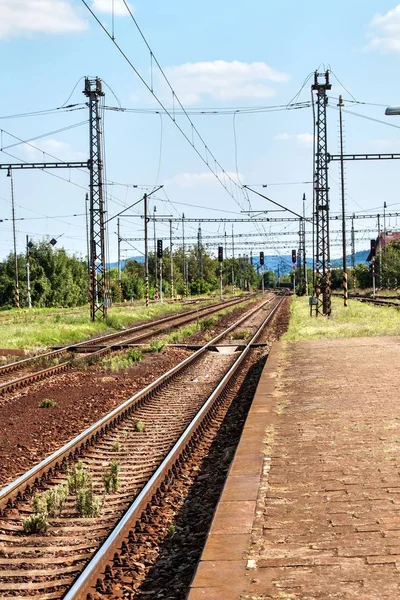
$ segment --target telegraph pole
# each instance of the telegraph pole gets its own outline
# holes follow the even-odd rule
[[[144,203],[144,232],[145,254],[145,306],[148,307],[149,305],[149,283],[148,260],[148,203],[147,194],[145,193],[143,197]]]
[[[174,276],[173,255],[173,251],[172,230],[172,220],[169,221],[170,225],[170,278],[171,294],[171,298],[174,298]]]
[[[339,97],[339,112],[340,134],[340,160],[341,182],[341,195],[342,217],[342,233],[343,277],[343,296],[344,306],[348,307],[348,291],[347,268],[346,231],[345,206],[345,194],[344,171],[343,146],[343,129],[342,112],[343,100],[341,94]]]
[[[315,209],[316,231],[316,277],[315,294],[317,298],[316,315],[322,314],[329,317],[331,313],[331,292],[330,269],[329,224],[329,197],[328,174],[327,131],[326,106],[328,101],[326,92],[332,88],[329,79],[329,70],[322,74],[315,72],[312,88],[317,94],[317,119],[316,123],[317,137],[315,160]],[[324,83],[319,81],[319,77],[324,77]]]
[[[30,271],[29,252],[30,244],[29,239],[27,234],[26,237],[26,268],[27,290],[27,304],[28,308],[32,308],[31,296],[30,277]]]
[[[16,308],[20,308],[19,297],[19,286],[18,265],[18,261],[16,241],[16,235],[15,212],[14,189],[12,171],[11,169],[8,169],[8,173],[7,173],[10,178],[11,192],[12,220],[13,228],[13,237],[14,259],[14,278],[15,282],[14,293],[14,304]]]
[[[95,79],[85,78],[85,88],[83,93],[87,96],[89,107],[90,139],[90,244],[90,303],[91,321],[107,319],[107,292],[105,250],[105,222],[104,218],[105,210],[103,195],[103,165],[101,151],[102,146],[101,137],[101,129],[100,98],[104,97],[101,79],[96,77]]]

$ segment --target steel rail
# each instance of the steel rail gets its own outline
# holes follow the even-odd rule
[[[153,394],[169,383],[173,378],[184,371],[190,365],[197,361],[212,345],[216,345],[218,341],[268,303],[268,299],[255,308],[250,310],[237,321],[198,350],[150,384],[117,407],[39,463],[5,487],[0,492],[0,516],[5,508],[11,508],[15,500],[19,501],[30,494],[32,486],[38,486],[62,468],[68,460],[75,458],[86,448],[94,444],[98,438],[108,432],[111,427],[116,424],[136,408],[142,404]]]
[[[66,345],[51,351],[8,364],[0,366],[0,375],[9,373],[22,368],[31,362],[45,358],[53,357],[71,350],[71,349],[81,347],[88,344],[106,341],[120,337],[127,334],[147,328],[151,326],[165,323],[177,318],[207,310],[208,308],[220,306],[228,307],[236,303],[240,303],[244,299],[240,298],[236,298],[233,300],[206,306],[196,310],[192,310],[176,313],[156,320],[143,323],[127,329],[96,337],[92,339]],[[255,295],[254,294],[245,297],[246,299]]]
[[[211,410],[227,391],[228,386],[236,376],[240,367],[258,338],[285,298],[281,298],[264,320],[256,332],[201,408],[197,414],[136,498],[128,510],[85,568],[67,593],[63,596],[63,600],[91,600],[97,586],[102,586],[102,582],[98,578],[99,574],[110,573],[110,565],[120,562],[120,550],[123,542],[129,540],[129,529],[132,530],[143,512],[157,495],[169,473],[173,472],[188,447],[195,437]]]
[[[177,328],[202,316],[212,314],[221,310],[241,303],[243,299],[237,299],[224,303],[219,303],[215,305],[204,307],[198,310],[172,315],[159,320],[146,323],[121,331],[112,333],[105,336],[88,341],[88,340],[67,346],[61,348],[47,353],[12,363],[8,365],[4,365],[4,369],[0,366],[0,375],[9,373],[23,368],[29,361],[33,362],[44,357],[54,357],[79,348],[89,347],[101,341],[108,341],[116,338],[125,337],[131,333],[147,329],[151,329],[175,320],[181,320],[176,326]],[[86,356],[72,359],[54,366],[48,367],[1,384],[0,385],[0,395],[25,387],[31,383],[42,380],[51,376],[70,369],[77,361],[85,361],[89,357],[100,356],[114,350],[111,345],[100,349],[90,351]],[[158,334],[164,329],[157,329],[127,340],[127,344],[141,341]]]

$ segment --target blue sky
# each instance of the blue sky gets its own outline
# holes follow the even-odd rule
[[[232,179],[249,185],[268,184],[263,193],[295,211],[301,211],[303,192],[310,206],[312,191],[312,180],[312,109],[247,112],[235,112],[237,108],[284,106],[296,97],[296,102],[309,102],[311,79],[302,84],[315,69],[331,68],[332,89],[329,102],[328,120],[329,152],[338,153],[338,94],[366,104],[346,104],[347,109],[370,119],[344,113],[346,152],[399,152],[400,118],[383,116],[385,105],[400,104],[400,4],[384,0],[338,0],[334,3],[258,0],[223,2],[151,1],[137,0],[130,3],[133,14],[181,102],[190,111],[213,107],[218,114],[190,115],[210,151]],[[87,113],[82,92],[84,75],[99,76],[105,81],[106,105],[153,110],[151,114],[105,111],[106,170],[107,186],[108,218],[142,197],[142,186],[165,185],[149,204],[161,214],[195,218],[241,216],[240,209],[249,207],[246,198],[234,185],[236,202],[230,197],[166,114],[154,112],[158,105],[80,0],[0,0],[1,87],[0,106],[1,149],[16,156],[1,153],[1,162],[53,160],[45,151],[63,160],[85,160],[88,155]],[[86,250],[84,208],[88,177],[85,172],[63,171],[51,175],[37,171],[13,171],[17,220],[18,250],[23,251],[26,234],[35,241],[45,236],[56,237],[67,250],[84,255]],[[347,212],[377,212],[385,200],[392,211],[400,210],[400,162],[346,163]],[[147,82],[151,80],[150,55],[121,0],[86,0],[101,22],[111,33],[113,4],[115,39]],[[237,233],[263,232],[263,238],[243,238],[237,253],[250,253],[249,240],[258,241],[252,252],[288,254],[281,243],[297,246],[296,238],[281,234],[298,229],[294,223],[255,225],[245,223],[234,227]],[[12,249],[10,179],[0,170],[0,259]],[[367,248],[376,226],[376,219],[357,221],[357,249]],[[121,219],[121,237],[142,237],[143,222],[138,218]],[[339,212],[339,171],[336,163],[330,169],[331,211]],[[152,71],[154,92],[169,108],[173,100],[155,67]],[[75,111],[9,118],[5,116],[57,108],[65,104],[77,104]],[[117,248],[115,219],[109,226],[109,257],[115,261]],[[270,203],[250,193],[252,210],[274,209]],[[224,234],[224,224],[202,224],[203,235]],[[176,121],[191,138],[191,124],[177,113]],[[21,140],[27,140],[50,133],[31,142],[38,150],[25,144],[5,148]],[[157,235],[166,239],[169,226],[157,225]],[[186,235],[196,235],[198,224],[187,224]],[[123,255],[138,254],[127,243]],[[332,245],[332,256],[340,256],[340,246]],[[390,219],[387,227],[397,229],[396,219]],[[195,139],[196,147],[204,153],[204,145]],[[338,234],[332,234],[333,245],[340,241]],[[131,242],[141,252],[143,242]]]

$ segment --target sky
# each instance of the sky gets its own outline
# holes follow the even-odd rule
[[[328,152],[339,153],[337,97],[344,96],[345,153],[399,152],[400,117],[385,117],[385,106],[400,104],[400,4],[385,0],[338,0],[334,3],[290,0],[256,0],[223,2],[170,0],[132,0],[127,6],[122,0],[67,0],[0,0],[1,89],[0,102],[0,163],[65,160],[86,161],[89,154],[88,110],[82,93],[85,76],[102,78],[105,95],[104,138],[109,261],[117,260],[117,214],[136,202],[120,219],[121,246],[122,257],[139,255],[144,251],[143,238],[142,194],[163,185],[149,200],[150,211],[166,218],[223,218],[290,217],[290,212],[257,213],[277,209],[276,205],[242,188],[243,183],[295,212],[302,212],[302,196],[306,194],[306,214],[312,216],[313,118],[310,103],[313,72],[330,70],[332,89],[328,94]],[[55,238],[58,246],[83,257],[86,253],[85,197],[89,181],[87,169],[57,171],[13,170],[13,178],[18,252],[23,252],[27,235],[31,241]],[[355,220],[356,250],[366,249],[377,228],[376,215],[387,202],[387,213],[400,211],[400,163],[391,161],[345,162],[346,214],[372,214],[370,219]],[[297,222],[237,223],[234,227],[236,254],[290,254],[290,247],[298,247]],[[0,260],[12,252],[11,188],[7,170],[0,170]],[[201,222],[203,243],[224,244],[226,232],[230,255],[232,224]],[[329,169],[330,211],[340,214],[340,173],[336,162]],[[341,256],[339,222],[331,224],[331,257]],[[184,231],[189,243],[195,243],[199,222],[186,222]],[[168,243],[169,223],[157,223],[156,236]],[[400,228],[396,217],[387,218],[387,230]],[[181,223],[173,222],[173,236],[181,237]]]

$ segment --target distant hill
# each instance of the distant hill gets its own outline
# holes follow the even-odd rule
[[[265,263],[264,268],[266,271],[271,270],[277,273],[279,268],[281,274],[283,275],[291,272],[292,268],[291,255],[265,255]],[[369,250],[363,250],[355,253],[355,264],[365,263],[367,257],[369,253]],[[124,270],[126,262],[133,261],[140,263],[144,263],[144,256],[134,256],[121,260],[121,269]],[[331,266],[334,268],[342,266],[342,258],[338,258],[331,261]],[[252,258],[254,267],[257,267],[259,260],[258,254]],[[107,268],[118,268],[118,262],[112,262],[107,265]],[[309,268],[312,268],[312,259],[307,257],[307,264]],[[351,264],[351,255],[347,255],[347,263],[349,267]]]
[[[126,262],[133,261],[135,261],[139,263],[144,263],[144,256],[134,256],[136,257],[131,257],[121,260],[121,269],[123,270],[125,267]],[[107,269],[116,268],[118,268],[118,262],[107,263]]]

